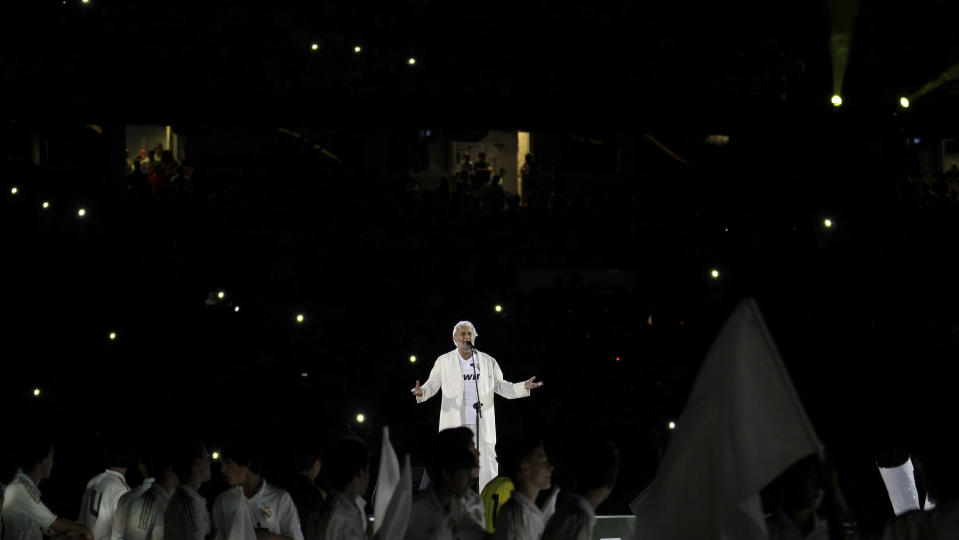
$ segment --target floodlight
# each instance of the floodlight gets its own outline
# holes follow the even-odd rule
[[[831,103],[836,107],[837,107],[841,106],[843,101],[841,97],[838,95],[833,95],[831,99]]]
[[[907,108],[910,106],[910,102],[908,98],[902,96],[899,100],[899,105],[903,108]]]

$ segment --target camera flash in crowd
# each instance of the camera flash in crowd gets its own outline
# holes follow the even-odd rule
[[[713,279],[718,279],[720,275],[720,272],[716,269],[712,269],[714,270],[711,270],[710,274]]]
[[[235,306],[234,308],[234,312],[239,312],[240,308],[239,306]]]
[[[297,322],[299,323],[303,323],[305,318],[303,314],[297,314],[296,319]]]
[[[364,423],[366,418],[364,414],[361,413],[356,415],[356,421],[359,423]]]
[[[308,376],[308,372],[301,372],[301,378],[307,378]]]
[[[36,398],[37,397],[40,395],[41,391],[39,388],[34,388],[33,390],[33,394]]]
[[[502,306],[497,304],[494,308],[495,312],[499,313],[503,310]]]
[[[117,337],[117,336],[116,332],[110,332],[109,335],[109,339],[112,341],[116,339]]]
[[[315,51],[319,49],[319,45],[316,43],[312,43],[310,48],[311,48],[312,51]]]
[[[86,211],[84,208],[80,208],[77,213],[79,217],[83,217],[86,215]]]
[[[832,220],[828,218],[824,219],[823,223],[826,228],[831,228],[833,224]]]
[[[362,50],[361,46],[358,45],[353,48],[354,53],[359,54]]]
[[[211,459],[214,461],[218,461],[220,457],[220,453],[217,451],[213,451],[211,454]]]
[[[221,290],[217,293],[217,297],[222,300],[225,296],[225,292]]]
[[[410,363],[415,363],[416,361],[416,357],[415,355],[411,355],[409,358]]]
[[[668,424],[669,431],[670,430],[674,430],[676,426],[676,425],[674,421],[670,421]]]
[[[415,65],[416,61],[416,59],[412,57],[411,56],[408,60],[408,64],[411,65]]]
[[[18,187],[14,186],[10,189],[11,196],[12,195],[16,195],[18,192]]]
[[[49,208],[50,204],[48,201],[43,201],[42,205],[42,208],[47,209]]]

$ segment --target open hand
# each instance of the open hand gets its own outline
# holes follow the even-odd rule
[[[545,383],[541,382],[535,382],[536,377],[534,375],[532,378],[524,382],[524,387],[529,390],[540,387]]]
[[[424,394],[420,386],[420,384],[418,380],[416,380],[415,386],[411,391],[412,394],[417,397],[422,397]]]

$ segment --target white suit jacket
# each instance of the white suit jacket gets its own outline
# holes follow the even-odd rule
[[[441,391],[442,397],[439,421],[439,430],[462,426],[462,410],[464,406],[471,407],[472,403],[463,405],[464,381],[458,351],[454,350],[438,357],[434,364],[427,381],[420,386],[424,394],[416,399],[418,403],[423,402]],[[474,354],[478,359],[479,378],[478,382],[479,392],[479,399],[482,404],[482,423],[479,427],[481,440],[476,445],[495,445],[496,441],[494,401],[494,392],[508,399],[514,399],[530,396],[530,391],[524,387],[524,382],[512,383],[504,380],[502,372],[495,359],[487,354],[478,351]]]

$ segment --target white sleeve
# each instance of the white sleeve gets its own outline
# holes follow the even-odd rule
[[[123,540],[129,511],[131,505],[132,497],[129,492],[122,495],[118,501],[115,513],[114,511],[111,535],[111,540]]]
[[[281,534],[295,540],[304,540],[300,519],[292,499],[288,492],[285,492],[281,498],[281,512],[279,518],[279,522],[281,530]]]
[[[26,516],[33,522],[40,526],[43,530],[47,530],[57,518],[41,501],[37,492],[29,486],[18,482],[11,485],[7,490],[7,500],[4,501],[4,506],[12,508],[14,512],[20,513]]]
[[[441,366],[443,359],[442,355],[436,360],[428,378],[426,382],[421,385],[421,389],[424,395],[420,397],[416,397],[416,401],[419,403],[424,402],[437,393],[441,388],[442,383],[441,374],[442,368]]]
[[[486,355],[489,359],[493,367],[494,385],[494,389],[496,393],[508,399],[514,399],[530,396],[530,391],[525,388],[525,382],[513,383],[505,380],[497,361],[493,357]]]

